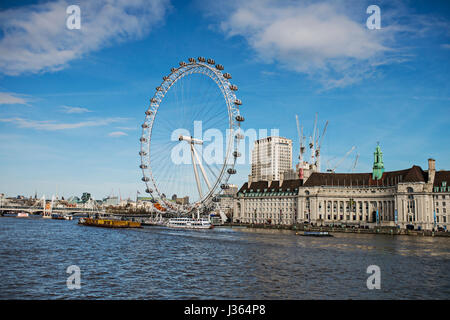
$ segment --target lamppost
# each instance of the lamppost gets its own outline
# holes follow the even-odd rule
[[[350,198],[350,210],[352,214],[352,215],[356,222],[357,217],[356,212],[356,203],[353,198]]]

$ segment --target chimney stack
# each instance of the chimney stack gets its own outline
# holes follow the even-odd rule
[[[429,158],[428,161],[428,183],[434,184],[435,173],[436,172],[435,165],[435,160],[431,158]]]

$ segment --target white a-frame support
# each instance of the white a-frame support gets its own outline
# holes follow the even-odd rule
[[[198,144],[202,145],[203,141],[201,140],[186,136],[179,136],[179,140],[182,141],[186,141],[191,144],[190,145],[192,163],[198,191],[201,199],[203,196],[200,179],[197,168],[197,164],[200,168],[200,170],[204,180],[208,187],[208,190],[211,190],[211,185],[206,174],[206,172],[204,168],[196,150],[194,146],[194,144]]]

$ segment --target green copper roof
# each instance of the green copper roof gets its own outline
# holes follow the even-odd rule
[[[378,144],[374,153],[374,160],[372,178],[373,180],[377,180],[381,179],[382,175],[383,175],[384,171],[383,154],[379,145]]]

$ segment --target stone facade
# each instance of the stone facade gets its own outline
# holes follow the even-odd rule
[[[382,161],[381,152],[377,146],[377,154],[373,173],[325,173],[313,172],[307,180],[264,181],[245,183],[237,193],[234,199],[234,212],[233,221],[247,223],[294,224],[306,223],[316,225],[343,225],[366,226],[371,228],[385,226],[431,230],[438,228],[450,229],[450,213],[448,209],[450,205],[450,171],[435,171],[435,160],[429,159],[426,172],[417,166],[398,171],[385,172],[381,165]]]
[[[225,189],[223,193],[219,196],[218,209],[219,210],[229,217],[232,217],[233,213],[234,203],[234,198],[238,190],[238,188],[236,185],[230,184],[228,189]]]

